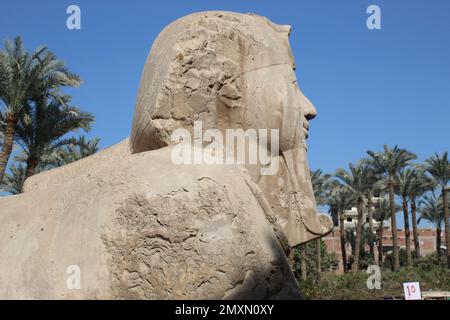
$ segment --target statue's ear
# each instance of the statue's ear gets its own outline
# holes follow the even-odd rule
[[[225,84],[220,90],[219,93],[218,99],[226,105],[227,107],[232,108],[236,108],[240,106],[241,93],[240,90],[237,80],[233,82]]]

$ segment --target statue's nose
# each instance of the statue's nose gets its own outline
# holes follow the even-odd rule
[[[305,111],[305,117],[307,120],[311,120],[315,118],[317,115],[317,111],[312,103],[305,97],[308,103],[306,104]]]
[[[298,90],[300,97],[300,103],[304,116],[307,120],[311,120],[315,118],[317,115],[317,111],[316,109],[310,100],[304,95],[300,89]]]

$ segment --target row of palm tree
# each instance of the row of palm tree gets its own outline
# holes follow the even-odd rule
[[[76,156],[69,154],[76,149],[86,150],[86,146],[91,142],[66,136],[70,133],[82,129],[87,132],[94,121],[93,115],[83,111],[71,104],[71,97],[63,92],[63,88],[80,86],[81,81],[80,77],[69,70],[63,61],[59,60],[47,47],[40,47],[31,53],[27,51],[21,38],[17,37],[14,41],[6,40],[4,50],[0,50],[0,130],[1,134],[0,171],[0,184],[2,188],[13,193],[20,192],[24,180],[38,172],[53,167],[67,163],[71,157]],[[18,153],[7,171],[12,155],[17,146]],[[60,162],[56,162],[56,155],[60,156]],[[82,156],[90,155],[83,151]],[[91,143],[98,144],[98,139]],[[53,163],[48,161],[53,158]]]
[[[378,239],[378,263],[382,262],[383,223],[390,218],[392,235],[394,270],[398,270],[400,266],[396,213],[402,209],[404,217],[406,264],[412,264],[411,240],[409,220],[410,213],[412,219],[413,239],[416,256],[420,256],[420,247],[417,223],[424,219],[428,220],[434,224],[439,235],[438,254],[440,254],[440,234],[442,221],[445,226],[445,239],[448,249],[450,245],[447,185],[450,179],[450,165],[447,151],[441,155],[435,154],[420,164],[411,162],[417,158],[415,154],[396,146],[392,148],[385,146],[382,152],[367,151],[368,156],[354,164],[349,164],[348,170],[339,169],[332,175],[326,174],[319,170],[311,172],[311,177],[318,205],[327,205],[335,225],[339,220],[340,230],[342,258],[345,272],[349,269],[347,265],[348,260],[345,248],[347,240],[344,228],[344,213],[355,205],[357,209],[357,223],[352,246],[353,254],[352,271],[359,271],[361,251],[364,247],[364,241],[369,245],[370,255],[376,261],[374,246]],[[374,207],[372,201],[373,197],[381,194],[383,195]],[[379,225],[374,235],[373,220],[378,221]],[[450,269],[450,255],[447,249],[447,263]],[[367,222],[363,221],[364,212],[367,212]],[[401,207],[396,204],[396,195],[400,201]],[[434,192],[439,192],[441,196],[434,196]],[[364,228],[365,223],[369,224],[368,228]],[[418,210],[421,215],[418,219]]]

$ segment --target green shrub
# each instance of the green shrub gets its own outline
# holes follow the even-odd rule
[[[368,299],[382,299],[385,297],[403,297],[403,282],[419,282],[421,287],[422,292],[431,290],[436,291],[450,291],[450,270],[446,268],[445,259],[435,255],[416,260],[413,266],[401,268],[397,273],[388,269],[382,269],[381,274],[382,289],[378,290],[369,290],[367,287],[367,279],[371,275],[363,271],[341,275],[337,275],[330,273],[323,274],[322,281],[318,284],[310,279],[298,282],[306,299],[333,299],[340,300],[348,299],[353,300]]]
[[[394,270],[394,260],[393,253],[391,253],[386,256],[384,261],[383,262],[383,268],[386,269]],[[402,267],[407,265],[407,257],[406,250],[402,247],[399,251],[399,256],[400,266]],[[416,252],[413,250],[411,254],[413,260],[417,258]]]

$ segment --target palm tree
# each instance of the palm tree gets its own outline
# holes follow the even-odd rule
[[[408,203],[408,199],[409,191],[411,186],[411,182],[415,174],[414,170],[410,168],[406,168],[401,170],[396,176],[395,185],[394,189],[396,194],[401,197],[402,202],[402,206],[404,217],[405,239],[406,263],[408,266],[411,265],[411,259],[412,261],[411,252],[411,246],[410,233],[409,220]]]
[[[50,97],[60,100],[62,94],[60,90],[62,86],[78,87],[80,83],[80,78],[76,75],[68,71],[64,63],[58,60],[52,52],[48,51],[46,47],[41,47],[37,49],[31,54],[27,52],[20,37],[16,37],[14,42],[7,40],[5,43],[5,50],[0,52],[0,105],[4,110],[4,119],[5,123],[4,138],[0,155],[0,184],[3,179],[4,174],[11,154],[15,136],[16,127],[23,117],[30,113],[35,100]]]
[[[347,187],[337,183],[331,191],[330,195],[328,198],[329,212],[334,218],[333,220],[339,219],[340,234],[341,252],[343,265],[345,274],[348,270],[347,265],[347,260],[345,244],[345,219],[344,215],[346,210],[350,209],[355,202],[354,192]]]
[[[384,152],[378,152],[368,151],[369,156],[373,159],[374,166],[379,172],[384,174],[387,178],[387,188],[389,192],[391,215],[391,224],[393,243],[394,267],[395,271],[399,270],[400,266],[397,230],[396,214],[395,207],[395,195],[394,190],[395,182],[395,178],[398,172],[409,164],[411,160],[416,159],[416,155],[404,149],[399,148],[397,145],[390,149],[387,145],[384,145]]]
[[[75,144],[76,140],[72,138],[65,139],[64,136],[68,133],[81,128],[88,131],[94,118],[90,113],[82,112],[77,107],[68,106],[70,99],[68,96],[63,96],[64,104],[53,98],[47,103],[46,101],[40,101],[31,112],[30,116],[25,118],[24,121],[19,122],[16,128],[16,134],[18,143],[22,148],[26,155],[26,171],[25,178],[29,177],[35,173],[36,168],[41,162],[43,157],[64,146]]]
[[[383,235],[384,231],[383,227],[384,225],[384,221],[388,220],[391,216],[390,204],[389,201],[381,197],[378,201],[377,205],[375,207],[374,218],[378,223],[378,231],[377,229],[378,237],[378,265],[381,265],[383,261]]]
[[[3,112],[3,121],[5,126],[4,131],[4,139],[2,145],[2,151],[0,155],[0,183],[2,182],[4,173],[13,147],[15,126],[23,113],[29,110],[30,106],[29,102],[31,89],[33,82],[31,78],[34,57],[40,53],[36,51],[31,57],[24,49],[23,44],[20,38],[16,38],[14,44],[9,41],[5,42],[5,51],[0,51],[0,74],[2,75],[0,81],[0,99],[2,104],[2,108],[6,110]]]
[[[424,195],[427,191],[431,191],[435,188],[435,184],[433,180],[425,174],[425,172],[420,166],[416,166],[411,168],[414,172],[411,178],[409,186],[408,194],[409,198],[412,221],[414,244],[417,258],[421,256],[419,238],[417,224],[417,200]]]
[[[444,217],[442,208],[443,204],[442,202],[442,198],[438,199],[433,192],[431,195],[424,196],[422,200],[419,203],[419,207],[420,217],[417,222],[420,223],[422,219],[427,220],[435,226],[436,230],[436,248],[437,254],[439,257],[441,253],[440,249],[441,245],[441,227]]]
[[[316,202],[319,205],[325,204],[326,200],[326,196],[328,191],[329,180],[331,176],[328,174],[324,174],[319,168],[318,170],[312,171],[310,173],[312,184],[313,189]],[[320,282],[321,276],[321,249],[320,238],[316,238],[316,260],[317,278],[317,282]]]
[[[371,257],[375,260],[376,259],[375,254],[374,248],[373,219],[373,201],[372,199],[375,192],[379,191],[380,188],[379,183],[380,177],[377,170],[373,165],[371,159],[363,159],[362,162],[368,165],[367,171],[366,182],[365,196],[367,200],[368,226],[369,225],[368,231],[368,235],[367,239],[369,243],[369,248]]]
[[[355,250],[353,263],[352,267],[352,271],[358,271],[359,267],[359,259],[361,243],[361,233],[363,221],[364,197],[367,191],[367,187],[371,182],[369,180],[371,169],[368,163],[362,162],[356,165],[349,164],[349,171],[342,169],[338,169],[335,175],[351,189],[355,194],[356,198],[358,215],[357,216],[358,221],[357,222],[355,238]]]
[[[426,165],[426,169],[431,175],[438,185],[440,186],[444,205],[443,206],[444,215],[445,235],[447,251],[447,266],[450,270],[450,235],[449,216],[447,186],[450,180],[450,163],[448,159],[448,152],[444,152],[441,157],[437,153],[425,161]]]

